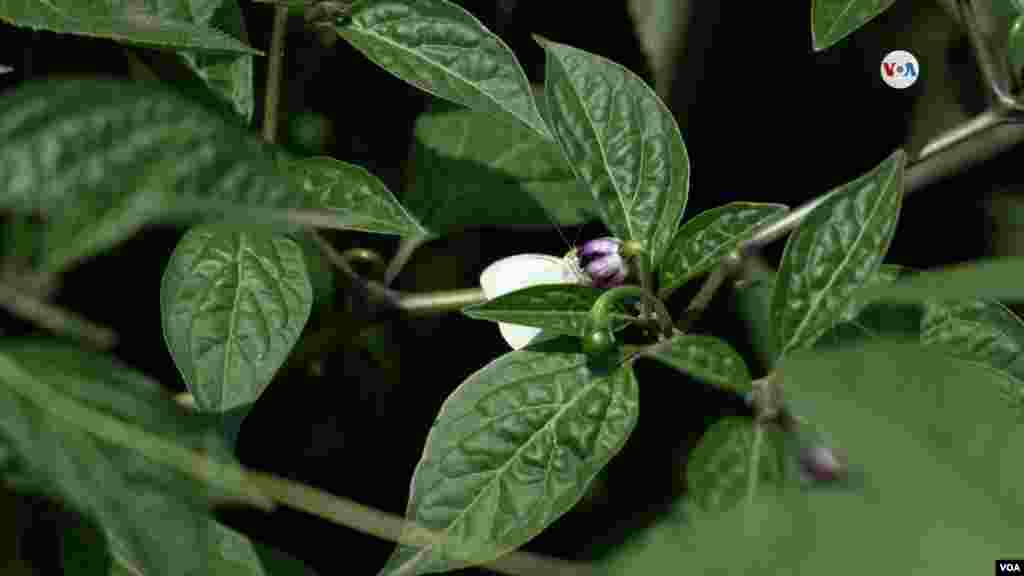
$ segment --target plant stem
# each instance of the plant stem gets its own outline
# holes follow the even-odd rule
[[[458,310],[466,306],[487,301],[481,289],[468,289],[434,292],[422,294],[410,294],[391,289],[381,283],[366,279],[353,270],[345,256],[340,253],[314,229],[310,234],[315,242],[331,263],[335,266],[357,287],[362,290],[372,299],[383,302],[395,308],[414,313],[434,313]]]
[[[445,537],[406,520],[344,498],[333,495],[322,490],[268,474],[252,472],[247,475],[249,482],[262,493],[279,503],[375,537],[416,547],[439,546]],[[582,576],[596,576],[596,571],[588,565],[550,558],[519,551],[513,551],[487,565],[489,569],[513,576],[559,575]]]
[[[289,8],[285,6],[275,6],[272,34],[267,73],[263,127],[263,136],[265,140],[272,143],[276,141],[277,129],[277,121],[279,102],[283,54],[285,46],[286,27]]]
[[[639,297],[653,306],[658,319],[660,327],[665,337],[671,337],[673,333],[672,317],[663,302],[646,289],[635,285],[623,285],[608,290],[599,296],[591,310],[591,319],[596,327],[605,328],[610,322],[610,316],[613,304],[625,297]]]
[[[423,236],[403,237],[396,253],[388,265],[384,277],[384,285],[389,286],[395,279],[418,248],[432,239],[433,237],[425,235]]]
[[[117,334],[108,328],[89,321],[71,311],[47,303],[31,295],[25,293],[5,282],[0,282],[0,306],[17,316],[35,323],[57,334],[70,336],[100,350],[111,350],[117,343]]]

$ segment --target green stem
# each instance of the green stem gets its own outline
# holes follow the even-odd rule
[[[271,44],[269,54],[265,98],[263,129],[263,137],[268,142],[275,143],[277,131],[277,118],[279,103],[283,55],[285,47],[286,24],[289,10],[288,6],[275,6]]]
[[[431,235],[422,236],[404,237],[401,242],[397,251],[388,265],[384,275],[384,285],[389,286],[395,279],[418,248],[432,239]]]
[[[602,294],[595,302],[591,310],[591,318],[595,328],[610,325],[612,311],[615,304],[624,298],[631,297],[639,297],[653,306],[658,318],[660,327],[666,337],[671,337],[673,333],[672,317],[662,301],[656,297],[648,290],[642,287],[633,285],[626,285],[613,288]]]
[[[35,323],[57,334],[70,336],[90,346],[100,350],[108,350],[116,346],[118,338],[116,333],[107,327],[96,324],[72,312],[50,304],[28,294],[5,282],[0,282],[0,306],[17,316]]]

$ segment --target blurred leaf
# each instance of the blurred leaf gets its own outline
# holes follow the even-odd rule
[[[446,0],[393,0],[383,3],[363,0],[355,3],[349,16],[340,19],[336,27],[338,34],[371,60],[397,77],[428,93],[472,109],[493,114],[509,114],[545,138],[551,138],[534,101],[527,78],[514,54],[502,40],[484,27],[480,21],[463,8]]]
[[[715,267],[721,260],[748,240],[764,225],[784,215],[790,209],[782,204],[765,204],[745,202],[734,202],[704,212],[685,222],[678,231],[666,253],[664,261],[659,268],[659,295],[664,299],[689,280]]]
[[[824,50],[832,46],[869,22],[894,4],[895,0],[812,0],[811,26],[814,51]]]
[[[688,8],[691,0],[630,0],[627,4],[639,40],[649,61],[654,77],[654,85],[660,97],[667,99],[674,77],[679,46],[683,44],[687,22]]]
[[[280,223],[289,210],[303,209],[305,220],[314,219],[319,227],[363,230],[357,215],[308,202],[289,180],[278,173],[275,149],[250,133],[161,88],[109,80],[81,79],[27,83],[0,96],[0,196],[0,209],[45,213],[48,251],[44,265],[45,271],[60,271],[123,240],[144,225],[155,220],[228,218],[244,222]]]
[[[736,285],[734,294],[737,313],[743,319],[747,329],[749,341],[759,361],[764,367],[766,372],[770,371],[779,355],[780,351],[771,316],[771,302],[775,287],[776,272],[755,270],[751,277]]]
[[[5,343],[0,352],[0,438],[13,454],[23,481],[31,481],[38,490],[66,501],[71,507],[89,516],[104,530],[112,557],[147,576],[208,573],[208,555],[195,552],[206,549],[210,540],[208,506],[225,498],[241,499],[264,505],[263,499],[246,486],[243,475],[208,419],[184,412],[152,381],[101,356],[79,351],[63,344],[29,340]]]
[[[1024,257],[1008,257],[977,260],[943,268],[923,271],[910,277],[864,290],[863,298],[876,302],[903,303],[921,303],[927,300],[944,301],[955,301],[977,299],[1003,300],[1013,302],[1024,300],[1024,291],[1018,283],[1024,271]]]
[[[983,364],[1004,373],[1007,378],[1004,394],[1009,403],[1024,412],[1024,329],[1024,322],[999,302],[973,300],[954,304],[933,302],[926,303],[921,325],[921,339],[923,344],[933,346],[953,356]]]
[[[1018,482],[1024,469],[1024,424],[994,395],[1004,377],[979,365],[923,351],[918,345],[883,343],[831,351],[799,350],[781,362],[785,389],[800,413],[811,412],[827,423],[860,479],[858,486],[841,490],[785,490],[760,492],[754,500],[722,513],[701,513],[693,506],[687,507],[687,523],[678,522],[670,538],[641,533],[610,562],[614,574],[637,574],[630,568],[644,566],[649,574],[674,574],[682,567],[695,574],[740,575],[755,573],[809,575],[905,574],[909,575],[962,574],[990,570],[993,560],[1014,554],[1024,522],[1024,487]]]
[[[688,498],[703,510],[709,512],[725,512],[743,501],[751,502],[760,494],[777,489],[784,484],[785,468],[782,433],[776,428],[759,425],[749,418],[726,417],[720,420],[707,430],[689,457],[687,465]]]
[[[165,270],[160,294],[162,323],[166,344],[200,410],[222,412],[257,400],[286,359],[308,320],[312,303],[312,291],[301,247],[288,237],[254,229],[244,229],[223,225],[194,227],[179,242]]]
[[[0,0],[0,19],[16,26],[55,32],[110,39],[150,47],[178,49],[193,49],[216,52],[227,52],[245,54],[263,54],[227,34],[210,27],[197,25],[187,21],[166,17],[160,5],[155,6],[150,2],[117,2],[110,0],[94,0],[87,2],[79,0]]]
[[[546,110],[553,131],[577,176],[590,190],[597,203],[603,222],[614,236],[624,241],[634,240],[643,244],[650,270],[656,269],[677,230],[687,202],[689,185],[689,158],[681,135],[672,113],[643,80],[621,65],[596,55],[534,36],[546,52],[545,79]]]
[[[346,229],[372,233],[406,236],[418,236],[427,234],[427,230],[404,208],[380,180],[363,168],[328,157],[309,157],[285,163],[283,169],[303,195],[303,202],[309,207],[329,211],[336,220],[343,223]]]
[[[784,355],[790,350],[810,346],[848,312],[851,300],[862,286],[874,277],[887,251],[896,227],[903,196],[903,168],[906,156],[902,151],[897,151],[870,172],[832,191],[821,201],[787,240],[772,300],[773,323]]]
[[[528,129],[483,112],[446,108],[434,105],[434,110],[419,116],[416,122],[411,187],[403,197],[405,203],[434,233],[443,234],[473,226],[578,225],[596,217],[597,209],[589,190],[579,184],[557,144],[544,139]]]
[[[668,340],[649,347],[643,351],[641,355],[658,361],[670,367],[725,390],[731,390],[741,394],[751,390],[751,377],[743,358],[726,342],[715,337],[686,334],[677,334]]]
[[[638,418],[638,388],[631,366],[619,363],[606,369],[591,366],[574,339],[560,339],[503,355],[469,377],[446,399],[426,441],[423,456],[414,473],[406,517],[446,538],[441,544],[420,548],[400,544],[381,573],[412,575],[446,571],[490,561],[526,543],[569,510],[583,496],[592,479],[624,445]]]

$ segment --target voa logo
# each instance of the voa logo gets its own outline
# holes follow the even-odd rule
[[[997,575],[1004,574],[1024,574],[1022,570],[1020,561],[997,561]]]
[[[901,50],[897,50],[889,53],[883,58],[880,71],[882,79],[888,86],[898,89],[904,89],[914,84],[920,73],[919,63],[914,55],[909,52]]]

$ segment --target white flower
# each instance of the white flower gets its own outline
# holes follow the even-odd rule
[[[579,266],[575,249],[562,258],[540,254],[519,254],[504,258],[491,264],[481,273],[480,283],[486,298],[490,300],[511,292],[533,286],[547,284],[584,284],[588,283]],[[499,323],[499,329],[502,336],[512,349],[518,350],[533,342],[541,332],[540,328],[504,323]]]

